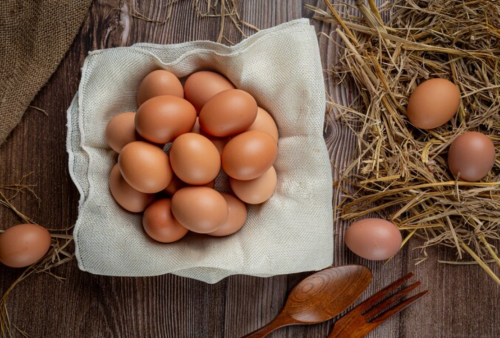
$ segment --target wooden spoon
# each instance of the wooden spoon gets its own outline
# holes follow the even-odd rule
[[[348,265],[328,268],[318,272],[304,279],[290,292],[285,306],[275,319],[265,326],[245,336],[244,338],[251,338],[264,337],[273,331],[284,326],[302,324],[314,324],[323,322],[332,318],[339,314],[347,308],[361,295],[371,282],[372,274],[368,268],[358,265]]]

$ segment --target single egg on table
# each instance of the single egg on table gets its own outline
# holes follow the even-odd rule
[[[259,177],[251,180],[237,180],[233,178],[230,178],[230,186],[236,196],[241,200],[249,204],[259,204],[268,200],[274,193],[277,183],[277,176],[275,168],[271,166],[266,173]]]
[[[171,147],[169,155],[172,168],[175,174],[183,181],[192,185],[204,185],[214,180],[220,171],[221,163],[221,157],[215,145],[205,137],[199,134],[193,133],[186,133],[176,138]]]
[[[190,75],[185,81],[184,88],[186,99],[193,104],[197,112],[200,112],[203,106],[215,95],[223,91],[236,88],[227,78],[218,73],[209,71],[200,71]]]
[[[128,211],[135,213],[143,212],[146,208],[154,199],[154,195],[140,192],[132,188],[123,178],[120,172],[118,164],[113,166],[110,174],[109,183],[109,187],[111,194],[114,199],[120,206]]]
[[[179,97],[168,95],[153,97],[141,105],[137,112],[135,122],[135,127],[138,133],[145,139],[151,142],[161,144],[170,142],[180,135],[191,131],[196,121],[196,112],[193,106],[187,101]]]
[[[179,223],[172,214],[171,207],[171,199],[160,199],[148,206],[145,211],[143,217],[143,227],[148,236],[157,241],[163,243],[170,243],[175,242],[183,238],[189,231]]]
[[[140,192],[147,193],[156,193],[166,188],[169,184],[173,176],[168,156],[163,150],[154,145],[140,141],[130,143],[123,148],[119,156],[118,161],[121,174],[127,183],[134,189]]]
[[[466,132],[455,139],[450,146],[448,154],[448,163],[450,170],[457,179],[473,182],[478,181],[487,175],[494,165],[496,157],[496,153],[494,145],[490,138],[483,134],[478,132]]]
[[[214,232],[208,233],[208,235],[217,237],[221,237],[230,235],[235,233],[241,229],[245,223],[247,218],[247,209],[244,203],[233,195],[225,193],[221,193],[227,203],[228,207],[228,217],[226,221],[219,229]]]
[[[15,268],[21,268],[29,266],[37,262],[45,256],[50,248],[51,242],[51,236],[48,230],[40,225],[32,224],[19,224],[7,229],[4,233],[0,235],[0,262],[7,266]]]
[[[204,234],[214,232],[224,225],[228,217],[228,206],[224,197],[216,190],[205,187],[186,187],[177,191],[172,198],[172,213],[179,223],[189,230],[198,233]]]
[[[105,138],[108,144],[115,152],[120,153],[121,149],[127,144],[138,140],[136,131],[135,126],[135,120],[136,112],[124,112],[126,113],[121,113],[113,117],[108,123],[105,130]]]
[[[448,122],[456,113],[460,104],[460,93],[458,87],[453,83],[445,79],[435,78],[426,81],[420,84],[411,95],[407,107],[407,115],[409,120],[415,127],[428,130],[436,128],[441,126]]]
[[[278,143],[279,137],[278,129],[276,123],[270,114],[265,110],[260,107],[258,107],[257,117],[250,127],[245,131],[258,130],[263,131],[269,133]]]
[[[169,95],[184,98],[184,89],[179,79],[171,72],[164,70],[156,70],[146,75],[139,85],[137,93],[137,102],[139,107],[146,101],[156,96]]]
[[[238,135],[231,139],[226,145],[223,150],[222,157],[222,165],[226,173],[231,177],[238,180],[251,180],[261,176],[274,164],[278,150],[276,141],[270,134],[257,130],[253,130]]]
[[[347,230],[345,234],[345,242],[347,246],[352,252],[361,257],[370,260],[385,260],[390,258],[398,252],[401,246],[402,238],[400,231],[393,223],[382,219],[374,218],[369,218],[358,221],[352,224]]]
[[[255,120],[257,116],[257,104],[255,99],[247,92],[237,89],[230,89],[217,94],[206,103],[199,114],[199,122],[202,130],[210,135],[220,137],[232,136],[240,133],[246,130]]]

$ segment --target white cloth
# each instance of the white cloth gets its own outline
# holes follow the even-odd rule
[[[170,273],[212,283],[234,274],[242,274],[262,277],[321,269],[331,265],[333,258],[333,226],[331,165],[323,137],[325,102],[322,69],[315,30],[305,18],[259,32],[232,47],[206,41],[167,45],[137,44],[133,46],[94,51],[89,54],[83,66],[81,83],[68,112],[67,150],[69,154],[69,172],[80,193],[79,214],[74,231],[77,258],[80,270],[95,274],[114,276],[150,276]],[[141,215],[128,213],[116,204],[109,193],[108,182],[109,174],[117,156],[106,143],[104,133],[107,122],[118,113],[136,110],[136,90],[142,78],[151,71],[160,68],[171,71],[181,79],[198,70],[209,69],[222,73],[239,88],[248,92],[255,97],[258,103],[274,117],[280,132],[279,151],[275,166],[278,176],[277,188],[272,198],[262,205],[250,206],[246,225],[237,234],[223,238],[217,238],[191,233],[179,242],[171,244],[156,243],[146,236],[141,225]]]

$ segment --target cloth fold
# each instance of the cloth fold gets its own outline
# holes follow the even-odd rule
[[[323,269],[333,263],[333,226],[331,165],[323,136],[325,101],[322,69],[315,30],[305,18],[289,22],[257,33],[238,44],[230,47],[207,41],[168,45],[138,44],[131,46],[91,52],[84,64],[79,90],[68,111],[68,133],[67,144],[70,174],[81,195],[78,218],[74,232],[79,269],[96,274],[115,276],[149,276],[170,273],[212,283],[234,274],[268,276]],[[127,213],[113,201],[108,188],[109,173],[116,160],[116,155],[105,142],[104,133],[107,122],[116,114],[137,109],[135,98],[137,86],[145,75],[158,68],[169,70],[181,79],[198,70],[209,69],[222,73],[239,88],[249,92],[263,108],[273,115],[280,132],[279,151],[275,166],[278,176],[278,184],[274,196],[262,205],[249,206],[247,224],[237,233],[224,239],[190,233],[181,241],[171,244],[160,244],[149,239],[141,228],[141,215]],[[227,190],[223,180],[216,182],[216,188]]]

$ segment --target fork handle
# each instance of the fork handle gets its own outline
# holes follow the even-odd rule
[[[241,338],[261,338],[266,336],[277,329],[288,325],[292,325],[296,323],[290,321],[287,317],[280,315],[279,315],[271,321],[271,322],[259,329],[248,334]]]

